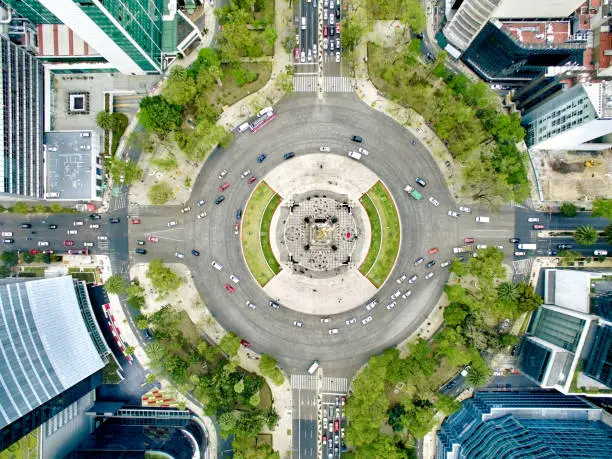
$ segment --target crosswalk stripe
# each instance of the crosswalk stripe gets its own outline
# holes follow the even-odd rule
[[[294,92],[316,92],[318,89],[318,75],[294,75]]]
[[[352,80],[350,78],[337,76],[327,76],[323,78],[324,90],[326,92],[349,93],[354,91]]]

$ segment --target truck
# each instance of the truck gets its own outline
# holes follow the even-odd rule
[[[416,189],[409,185],[406,185],[404,189],[404,191],[405,191],[411,195],[414,199],[418,200],[422,199],[422,195]]]
[[[538,245],[534,243],[531,243],[527,244],[518,244],[518,249],[525,250],[536,250],[537,246]]]
[[[474,249],[473,245],[464,245],[462,246],[453,248],[453,253],[459,253],[472,252]]]

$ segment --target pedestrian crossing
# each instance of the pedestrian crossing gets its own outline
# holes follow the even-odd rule
[[[314,92],[318,91],[318,75],[294,75],[293,80],[294,92]]]
[[[527,280],[529,279],[529,275],[531,271],[532,263],[533,260],[530,258],[525,258],[527,259],[516,260],[512,262],[513,274],[513,280],[517,282]]]
[[[98,241],[97,244],[97,248],[102,251],[108,251],[110,248],[110,243],[107,239],[107,241]]]
[[[109,203],[109,207],[108,211],[110,212],[127,207],[128,203],[128,192],[123,192],[117,196],[111,195]]]
[[[322,383],[322,392],[327,393],[325,392],[334,393],[347,393],[348,389],[348,382],[347,378],[339,377],[324,377]]]
[[[317,378],[315,375],[293,374],[291,376],[291,383],[292,389],[307,390],[317,390]]]
[[[323,80],[323,86],[324,92],[346,93],[350,93],[354,91],[353,83],[351,79],[346,77],[334,76],[326,76]]]

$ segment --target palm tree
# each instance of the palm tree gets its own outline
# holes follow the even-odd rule
[[[158,362],[162,360],[166,352],[164,347],[160,343],[156,342],[152,342],[145,349],[147,354],[152,361]]]
[[[612,244],[612,225],[607,225],[603,232],[603,236],[606,241],[611,244]]]
[[[574,233],[574,239],[577,244],[586,246],[596,243],[598,236],[597,230],[593,227],[589,225],[584,225],[577,228]]]
[[[488,371],[484,371],[478,368],[470,368],[466,377],[466,380],[469,385],[474,388],[479,387],[485,384],[489,380],[489,375]]]
[[[121,276],[116,274],[109,277],[104,284],[105,291],[110,294],[120,294],[125,291],[126,285],[124,278]]]
[[[504,282],[499,285],[498,290],[498,298],[502,301],[507,303],[511,303],[517,301],[519,296],[519,291],[518,287],[510,282]]]

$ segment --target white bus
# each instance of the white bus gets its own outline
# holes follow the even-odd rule
[[[309,375],[310,374],[314,374],[317,370],[319,368],[320,364],[316,359],[311,365],[308,370]]]

